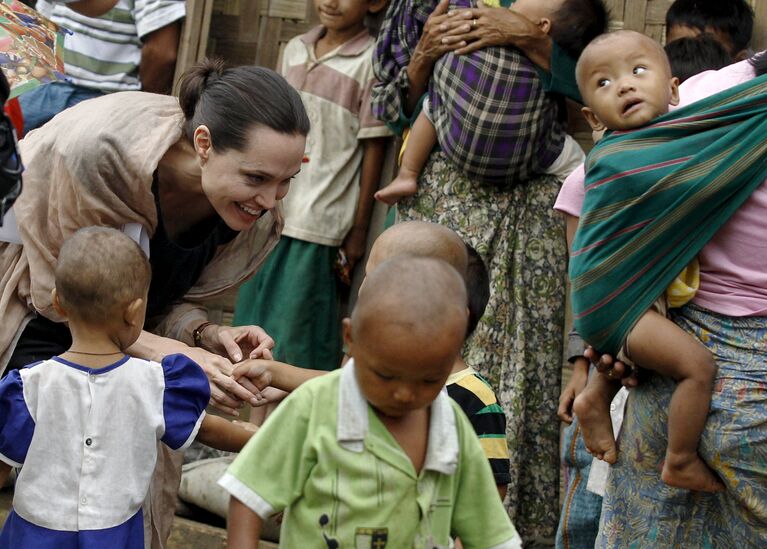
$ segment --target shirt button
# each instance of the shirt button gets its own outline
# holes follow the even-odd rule
[[[93,441],[92,440],[91,438],[87,438],[85,441],[86,446],[91,446]]]
[[[82,505],[85,505],[87,503],[87,499],[86,497],[82,497],[81,500],[80,499]]]

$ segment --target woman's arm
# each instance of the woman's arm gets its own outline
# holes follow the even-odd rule
[[[399,0],[391,4],[379,35],[374,58],[374,70],[378,82],[372,89],[372,109],[375,116],[386,123],[395,133],[400,134],[406,128],[427,88],[434,64],[441,55],[464,45],[459,42],[449,44],[443,43],[442,39],[444,35],[441,26],[448,18],[449,0],[441,0],[427,17],[424,7]],[[416,43],[407,43],[407,37],[402,35],[402,28],[411,24],[417,27],[424,26]]]
[[[448,10],[449,0],[442,0],[428,18],[412,57],[406,69],[410,85],[409,92],[405,100],[404,110],[408,115],[413,113],[421,97],[427,90],[434,64],[442,55],[460,46],[460,42],[451,44],[446,43],[442,40],[443,36],[442,25],[449,19]]]

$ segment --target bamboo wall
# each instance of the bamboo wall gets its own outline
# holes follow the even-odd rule
[[[182,41],[182,48],[189,52],[183,60],[192,62],[207,54],[215,54],[223,57],[233,64],[247,64],[254,63],[272,67],[276,66],[280,49],[290,38],[311,28],[317,22],[312,0],[187,0],[189,14],[186,31]],[[611,15],[611,27],[639,30],[663,42],[665,14],[673,0],[605,0]],[[756,51],[767,48],[767,0],[748,0],[755,12],[756,18],[753,46]]]

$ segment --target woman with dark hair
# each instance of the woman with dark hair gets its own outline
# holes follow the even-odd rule
[[[17,368],[67,349],[69,334],[51,306],[52,271],[61,243],[79,228],[91,225],[113,226],[141,236],[154,270],[148,298],[147,330],[130,350],[135,356],[155,359],[172,352],[184,352],[199,362],[211,380],[214,404],[231,413],[253,394],[228,379],[231,364],[252,353],[260,356],[274,344],[262,330],[254,326],[231,328],[209,324],[202,302],[220,295],[253,274],[277,241],[282,223],[277,203],[288,191],[290,179],[300,168],[309,123],[298,95],[278,74],[259,67],[225,68],[221,62],[207,61],[191,69],[184,78],[179,99],[140,92],[118,93],[81,104],[61,114],[53,123],[30,134],[19,145],[25,167],[24,190],[13,208],[23,244],[0,243],[0,259],[3,264],[1,314],[6,321],[0,333],[0,369]]]
[[[220,61],[205,61],[186,72],[179,98],[141,92],[121,92],[87,101],[63,112],[44,127],[32,132],[19,145],[25,167],[24,188],[13,207],[20,239],[0,243],[0,361],[0,371],[23,366],[64,352],[72,342],[67,327],[52,306],[53,271],[62,243],[78,229],[93,225],[119,228],[139,242],[150,257],[152,273],[145,330],[128,352],[135,357],[157,360],[180,351],[200,364],[210,380],[213,405],[230,414],[255,397],[253,392],[229,377],[233,364],[248,356],[270,358],[271,338],[257,326],[225,327],[209,322],[204,304],[251,278],[277,242],[283,225],[278,203],[288,191],[291,178],[300,170],[309,122],[298,94],[273,70],[249,66],[226,69]],[[172,519],[181,460],[163,448],[151,492],[151,512]],[[171,520],[165,520],[152,534],[157,541],[167,537]]]

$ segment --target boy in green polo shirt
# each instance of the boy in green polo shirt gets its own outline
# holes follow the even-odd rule
[[[521,542],[497,495],[492,473],[468,419],[442,389],[462,345],[467,320],[465,283],[457,271],[441,260],[401,255],[385,262],[368,275],[351,318],[344,321],[344,337],[352,358],[345,368],[307,382],[290,395],[252,439],[219,483],[232,494],[229,518],[229,547],[257,547],[262,520],[276,511],[287,509],[281,535],[282,547],[423,548],[449,547],[451,535],[459,536],[466,548],[518,548]]]

